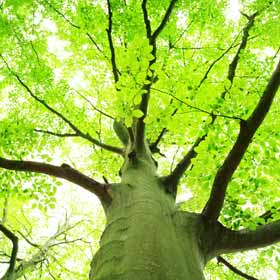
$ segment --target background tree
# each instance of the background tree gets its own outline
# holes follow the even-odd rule
[[[91,258],[97,249],[98,239],[104,226],[103,218],[99,218],[101,209],[89,209],[93,202],[88,202],[80,196],[75,198],[72,190],[67,187],[68,194],[58,193],[57,198],[63,195],[62,201],[57,201],[55,208],[51,208],[39,210],[30,199],[25,199],[21,193],[14,193],[10,192],[9,199],[3,200],[3,213],[0,226],[0,230],[2,234],[0,241],[0,259],[1,279],[80,279],[84,279],[88,273]],[[83,203],[84,210],[78,210],[75,204]]]
[[[129,1],[52,1],[15,0],[1,3],[1,106],[6,109],[1,111],[0,144],[1,189],[3,194],[13,191],[36,199],[36,206],[42,208],[52,207],[58,181],[52,181],[43,174],[67,180],[95,194],[103,205],[107,221],[98,252],[91,263],[89,279],[204,279],[203,269],[207,262],[214,258],[242,277],[255,279],[228,263],[219,255],[254,249],[271,245],[279,241],[279,161],[278,100],[276,95],[280,82],[279,45],[280,1],[240,1],[240,15],[231,21],[230,6],[233,1]],[[1,231],[13,244],[12,253],[16,251],[16,234],[1,223]],[[175,206],[176,199],[188,189],[192,199]],[[17,259],[11,254],[9,262],[8,280],[16,265]],[[277,246],[269,251],[271,263],[277,256]]]

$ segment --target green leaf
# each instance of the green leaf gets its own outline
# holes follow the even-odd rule
[[[141,118],[144,114],[140,109],[136,109],[138,110],[135,110],[132,112],[133,116],[137,118]]]

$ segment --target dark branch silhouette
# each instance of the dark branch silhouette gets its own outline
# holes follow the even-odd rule
[[[218,256],[217,259],[218,263],[222,263],[223,264],[236,274],[244,278],[244,279],[251,280],[258,280],[258,279],[251,276],[243,272],[231,264],[222,257],[220,256]]]
[[[216,113],[210,112],[206,110],[193,105],[179,98],[174,94],[173,93],[162,90],[152,87],[150,88],[153,90],[162,93],[171,97],[175,100],[190,108],[195,110],[195,111],[203,113],[208,115],[213,118],[221,117],[223,118],[236,120],[243,121],[243,119],[237,116],[231,116],[219,113]]]
[[[18,237],[11,231],[5,226],[2,224],[0,224],[0,230],[12,243],[12,252],[10,257],[9,266],[7,270],[4,275],[4,278],[12,273],[14,270],[17,258],[18,248]]]
[[[217,58],[212,62],[205,73],[203,77],[200,81],[197,87],[198,90],[206,79],[207,79],[208,75],[213,67],[214,67],[216,63],[220,61],[228,52],[236,46],[235,43],[239,35],[240,34],[238,34],[235,39],[233,43]]]
[[[164,28],[168,21],[172,12],[177,1],[178,0],[171,0],[171,1],[162,20],[157,29],[153,32],[152,36],[151,36],[153,41],[155,41],[158,36]]]
[[[111,60],[112,70],[114,78],[115,83],[117,83],[119,79],[118,71],[116,63],[115,52],[112,36],[112,18],[113,14],[112,13],[112,9],[111,5],[110,0],[107,0],[108,16],[108,28],[106,29],[109,45],[110,50],[111,54]]]
[[[243,31],[243,35],[240,46],[239,46],[238,50],[233,59],[229,67],[227,78],[231,83],[232,84],[235,74],[240,57],[240,53],[245,49],[248,41],[249,36],[249,32],[252,27],[253,27],[255,20],[256,16],[260,13],[258,12],[257,12],[247,17],[248,21],[247,25],[244,27]]]
[[[65,164],[58,166],[40,162],[29,161],[15,160],[10,160],[0,157],[0,167],[10,170],[19,171],[32,172],[50,175],[58,178],[62,178],[75,184],[80,186],[89,191],[95,194],[102,202],[106,204],[110,203],[111,198],[107,191],[109,185],[102,184],[89,177]]]
[[[209,223],[215,233],[215,241],[213,244],[213,246],[209,252],[213,256],[217,256],[223,254],[239,252],[247,250],[251,250],[264,247],[275,244],[280,241],[280,220],[279,220],[263,225],[257,226],[256,230],[251,230],[245,229],[237,231],[226,228],[219,223],[213,224]]]
[[[210,196],[208,201],[202,212],[207,219],[214,221],[218,219],[224,202],[225,195],[228,184],[233,174],[237,168],[247,149],[256,131],[263,121],[271,106],[272,102],[279,87],[280,81],[280,60],[268,83],[264,91],[262,96],[254,110],[248,119],[240,122],[240,130],[236,141],[221,167],[219,168],[214,180]]]
[[[181,177],[187,169],[190,164],[192,159],[198,155],[194,150],[206,137],[207,133],[202,137],[198,137],[194,144],[191,148],[181,160],[178,164],[174,171],[168,176],[165,178],[171,178],[173,179],[165,182],[172,182],[175,184],[171,189],[174,191],[177,191],[177,186]],[[151,88],[163,93],[168,94],[176,100],[181,103],[197,111],[208,114],[213,118],[211,122],[213,125],[218,117],[222,117],[235,120],[238,120],[244,124],[244,120],[239,117],[223,115],[224,114],[214,114],[213,112],[209,112],[205,110],[192,105],[176,97],[174,94],[153,88]],[[199,86],[204,82],[215,63],[219,61],[229,50],[236,46],[235,42],[238,37],[238,35],[231,46],[227,49],[226,49],[224,53],[212,63],[206,72],[204,76],[200,82]],[[239,58],[234,64],[233,62],[240,53],[240,47],[236,53],[233,59],[228,68],[228,72],[233,71],[235,72],[239,62]],[[221,93],[221,98],[225,98],[225,96],[227,89]],[[246,47],[248,39],[250,38],[246,37],[246,43],[243,47],[243,51]],[[235,77],[233,74],[231,82],[232,83]],[[252,26],[249,26],[248,33],[249,31]],[[242,41],[245,40],[243,35]],[[248,23],[244,28],[248,27]],[[178,169],[182,171],[178,173]],[[175,172],[176,168],[177,171]]]
[[[163,183],[164,183],[168,191],[176,196],[178,184],[180,179],[183,175],[184,173],[190,165],[191,164],[191,160],[197,156],[197,152],[195,150],[199,145],[202,141],[204,141],[207,135],[207,133],[202,136],[197,138],[195,143],[193,144],[191,148],[183,158],[176,166],[174,170],[168,176],[163,179]]]

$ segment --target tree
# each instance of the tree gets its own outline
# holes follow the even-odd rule
[[[81,197],[71,198],[71,192],[61,202],[57,201],[55,209],[48,209],[47,213],[37,208],[30,207],[29,203],[17,195],[10,194],[9,198],[4,200],[3,213],[0,226],[3,237],[0,238],[0,259],[1,279],[72,279],[83,280],[88,273],[91,258],[96,251],[97,247],[98,238],[104,226],[104,219],[99,218],[101,209],[93,209],[89,212],[90,201],[83,201],[83,205],[84,211],[80,212],[77,206],[82,201]]]
[[[91,263],[89,280],[114,279],[205,279],[203,272],[205,265],[215,257],[239,275],[248,279],[255,279],[230,264],[219,255],[252,250],[271,245],[280,240],[279,203],[279,149],[278,100],[276,94],[280,83],[279,42],[279,1],[240,1],[241,17],[232,21],[227,11],[228,1],[131,1],[80,1],[41,0],[7,1],[1,4],[1,106],[7,108],[1,115],[1,152],[0,162],[3,193],[12,186],[17,193],[33,195],[35,189],[40,192],[37,201],[38,207],[49,207],[55,194],[44,174],[69,181],[95,194],[102,204],[106,217],[106,226],[100,241],[100,248]],[[16,242],[14,236],[2,225],[0,229],[13,243],[13,253],[10,257],[10,266],[5,279],[13,279],[16,256]],[[194,198],[178,206],[175,200],[188,187]],[[23,185],[28,180],[35,184],[28,190]]]

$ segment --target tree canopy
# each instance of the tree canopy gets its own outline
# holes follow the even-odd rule
[[[105,190],[106,184],[119,181],[119,172],[125,152],[123,148],[134,136],[131,127],[136,130],[137,142],[145,136],[161,176],[172,185],[180,209],[192,212],[202,212],[207,218],[219,221],[232,230],[248,229],[255,230],[257,226],[280,219],[280,167],[279,163],[280,153],[279,97],[276,93],[280,82],[279,52],[280,48],[280,0],[231,1],[223,0],[198,1],[180,0],[145,1],[125,0],[92,1],[84,0],[3,0],[0,5],[0,106],[0,191],[1,206],[4,210],[0,226],[1,235],[0,262],[4,262],[2,272],[10,265],[12,240],[23,239],[31,246],[30,252],[19,243],[16,263],[36,253],[27,224],[41,224],[32,213],[39,210],[46,225],[51,212],[64,202],[63,197],[57,196],[61,188],[66,191],[63,178],[93,193],[106,204],[111,199]],[[216,262],[210,262],[207,270],[212,279],[237,279],[226,260],[245,273],[260,279],[266,278],[277,279],[280,274],[279,257],[280,250],[277,244],[267,248],[218,259],[224,266],[218,266]],[[56,273],[44,258],[35,264],[36,270],[25,270],[20,279],[38,279],[38,270],[44,271],[40,279],[67,279],[67,272]],[[79,232],[85,232],[86,237],[92,230],[92,223],[70,233],[72,241],[81,238]],[[30,217],[21,223],[12,217],[16,213]],[[59,262],[66,262],[70,251],[59,256]],[[55,233],[72,225],[67,219]],[[88,272],[83,268],[79,277],[85,279]],[[233,2],[239,3],[237,11],[233,13]],[[53,233],[48,236],[53,240],[61,240]],[[46,245],[49,239],[42,239],[39,246]]]

